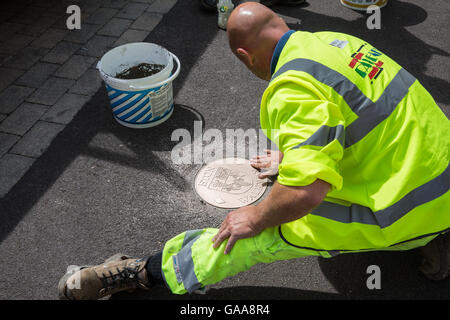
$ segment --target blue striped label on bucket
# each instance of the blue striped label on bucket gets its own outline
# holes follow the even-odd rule
[[[139,91],[124,91],[113,88],[107,84],[105,84],[113,114],[116,118],[126,123],[135,125],[146,124],[160,120],[169,114],[173,108],[173,96],[171,83],[168,83],[160,87]]]

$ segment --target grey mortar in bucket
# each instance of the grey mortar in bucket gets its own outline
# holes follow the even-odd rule
[[[165,65],[159,64],[141,63],[137,65],[129,68],[128,68],[123,71],[118,73],[114,76],[115,78],[124,79],[135,79],[142,78],[150,76],[159,72],[165,68]]]

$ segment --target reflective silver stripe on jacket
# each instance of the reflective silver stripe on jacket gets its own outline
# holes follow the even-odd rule
[[[330,68],[318,62],[307,59],[294,59],[283,65],[272,77],[271,81],[286,72],[292,70],[305,72],[309,74],[318,81],[334,89],[346,102],[354,113],[358,115],[358,119],[346,127],[345,143],[345,147],[349,147],[358,142],[374,128],[384,120],[391,114],[398,104],[406,95],[410,87],[416,80],[412,75],[402,68],[391,81],[382,94],[379,99],[375,102],[365,96],[363,92],[345,76]],[[328,132],[322,131],[323,135]],[[324,138],[320,141],[327,141]]]
[[[343,125],[339,125],[335,127],[330,127],[326,125],[323,125],[311,136],[308,139],[294,147],[291,149],[296,149],[302,147],[300,146],[306,145],[325,146],[331,142],[336,139],[340,142],[342,146],[344,146],[345,138],[345,130]]]
[[[353,204],[349,207],[329,202],[324,201],[309,214],[312,214],[343,223],[359,223],[373,225],[377,225],[381,228],[385,228],[390,226],[404,216],[410,211],[419,206],[442,196],[450,189],[450,166],[446,166],[448,167],[439,175],[433,179],[411,191],[398,201],[390,206],[381,210],[374,212],[369,208],[361,205]]]

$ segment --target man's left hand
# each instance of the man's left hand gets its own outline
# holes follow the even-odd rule
[[[237,240],[254,236],[264,230],[258,225],[259,219],[258,210],[256,206],[246,206],[233,211],[229,213],[223,222],[217,234],[212,239],[214,248],[217,248],[224,240],[229,239],[225,249],[224,254],[228,254],[231,250]]]

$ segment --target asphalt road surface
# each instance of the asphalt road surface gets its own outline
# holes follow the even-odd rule
[[[142,130],[128,129],[116,123],[112,117],[105,89],[100,89],[56,139],[22,179],[0,203],[0,250],[2,258],[0,264],[0,299],[57,299],[57,283],[69,264],[96,264],[119,251],[139,258],[157,252],[168,239],[185,230],[219,226],[228,210],[215,208],[201,201],[194,191],[193,182],[201,164],[173,164],[170,153],[178,141],[171,141],[172,132],[180,127],[194,133],[194,121],[201,121],[204,129],[216,128],[225,134],[227,129],[259,129],[259,101],[267,83],[252,75],[229,51],[225,32],[217,27],[217,15],[200,10],[195,0],[178,2],[146,39],[164,46],[179,57],[182,65],[180,75],[174,82],[175,112],[168,121],[158,127]],[[450,299],[450,279],[440,283],[429,282],[416,271],[421,258],[415,250],[406,252],[377,252],[341,255],[331,259],[312,257],[257,266],[211,287],[207,295],[172,296],[163,289],[116,294],[112,299],[403,299]],[[366,15],[342,7],[338,1],[310,1],[307,5],[295,7],[275,6],[274,10],[285,17],[293,29],[312,31],[335,31],[347,33],[363,38],[394,59],[421,81],[448,116],[450,112],[450,82],[449,63],[450,49],[449,24],[450,4],[446,1],[391,1],[382,11],[381,30],[367,30]],[[366,284],[368,278],[367,267],[377,265],[381,272],[381,289],[369,290]]]

